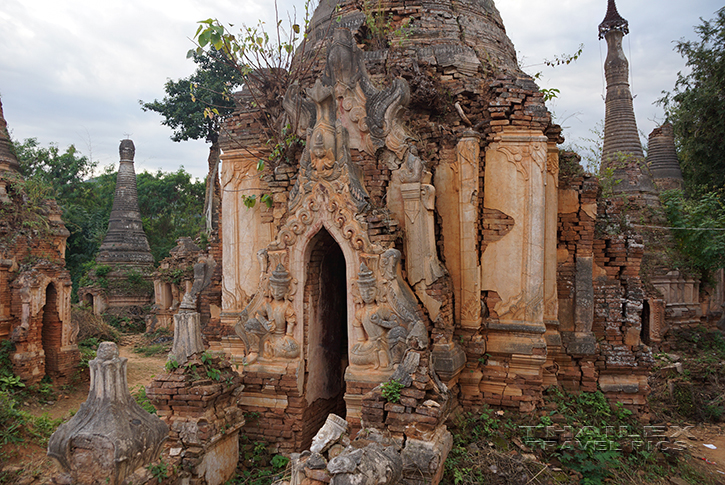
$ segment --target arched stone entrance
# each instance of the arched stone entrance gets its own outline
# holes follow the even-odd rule
[[[306,397],[308,405],[305,413],[303,433],[303,441],[307,447],[311,439],[324,422],[329,412],[344,417],[346,413],[343,397],[345,392],[344,374],[348,363],[347,302],[347,279],[345,258],[341,248],[323,226],[309,243],[309,250],[304,298],[305,305],[309,310],[305,331],[308,359],[306,377]]]
[[[58,310],[58,294],[54,284],[50,283],[46,288],[45,293],[45,304],[43,308],[42,326],[41,333],[42,346],[45,354],[45,374],[52,376],[59,374],[59,354],[62,342],[62,325]]]

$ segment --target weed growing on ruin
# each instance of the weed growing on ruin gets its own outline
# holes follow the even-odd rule
[[[147,397],[145,387],[140,384],[132,394],[132,396],[136,402],[140,405],[142,409],[151,414],[158,414],[155,408],[152,404]]]
[[[160,483],[169,476],[169,471],[168,466],[162,459],[157,463],[151,464],[146,467],[154,479],[156,479]]]
[[[168,373],[170,373],[179,368],[179,363],[174,359],[169,359],[165,364],[165,368]]]
[[[267,485],[271,483],[278,483],[282,480],[290,480],[289,458],[282,455],[272,455],[267,448],[266,442],[258,441],[253,441],[243,434],[240,438],[240,458],[239,467],[236,476],[224,484],[227,485]],[[247,412],[244,417],[247,418]]]
[[[280,470],[285,468],[289,462],[290,460],[289,458],[282,455],[275,455],[270,461],[270,463],[275,470]]]
[[[255,422],[259,420],[261,416],[259,412],[245,412],[244,414],[244,418],[246,422]]]
[[[397,403],[400,401],[401,395],[401,391],[404,386],[396,379],[393,379],[381,384],[381,391],[382,397],[386,399],[388,402]]]
[[[209,368],[208,370],[207,368],[207,377],[215,381],[220,381],[221,379],[221,371],[218,369],[213,368]]]

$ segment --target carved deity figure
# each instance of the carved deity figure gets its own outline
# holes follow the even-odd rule
[[[300,355],[300,346],[293,336],[296,323],[296,315],[291,302],[287,298],[289,293],[291,277],[283,265],[280,263],[269,278],[270,295],[266,296],[260,305],[256,305],[251,318],[241,320],[234,329],[244,342],[247,354],[245,360],[246,365],[255,363],[260,356],[265,360],[274,359],[294,359]]]
[[[393,364],[389,346],[388,335],[390,329],[398,326],[398,321],[396,316],[389,306],[379,304],[377,300],[377,281],[372,271],[362,262],[357,281],[362,300],[363,306],[356,311],[355,318],[353,322],[353,333],[355,341],[350,354],[350,365],[373,369],[390,370]]]

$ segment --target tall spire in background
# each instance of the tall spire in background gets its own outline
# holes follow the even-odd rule
[[[621,182],[614,187],[616,192],[654,192],[655,188],[644,162],[644,155],[639,137],[633,106],[633,100],[629,84],[629,64],[622,48],[622,39],[629,31],[628,23],[617,11],[615,0],[609,0],[606,17],[599,26],[599,39],[606,39],[608,51],[604,66],[607,86],[605,123],[602,162],[606,166],[614,167]]]
[[[149,266],[153,264],[153,259],[146,236],[143,230],[138,202],[136,177],[134,169],[134,162],[135,148],[132,140],[121,140],[119,149],[120,159],[113,205],[108,227],[108,231],[100,248],[96,261],[102,264],[126,264],[140,266]]]

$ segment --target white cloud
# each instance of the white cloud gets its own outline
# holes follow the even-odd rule
[[[0,5],[0,90],[6,117],[15,138],[37,137],[41,143],[57,142],[61,147],[74,144],[86,154],[92,145],[93,156],[103,164],[117,163],[119,139],[129,132],[137,147],[137,169],[174,171],[181,165],[198,178],[205,176],[207,149],[203,141],[175,143],[170,140],[171,131],[161,124],[158,114],[141,112],[138,99],[147,101],[163,97],[165,80],[189,76],[195,64],[184,58],[200,19],[216,18],[236,26],[264,17],[268,25],[274,24],[273,2],[222,0],[125,0],[4,0]],[[496,4],[527,73],[542,71],[542,86],[559,88],[561,96],[549,106],[566,129],[567,139],[573,143],[590,136],[589,131],[604,116],[600,46],[604,57],[607,49],[597,41],[597,27],[606,12],[606,0],[501,0]],[[652,105],[662,90],[672,89],[678,71],[684,69],[684,61],[673,50],[673,40],[694,37],[693,28],[699,17],[710,18],[721,5],[715,0],[690,0],[685,7],[681,1],[665,0],[654,5],[643,0],[620,1],[619,12],[629,20],[631,33],[624,44],[633,70],[632,87],[635,95],[635,111],[640,129],[648,134],[654,126],[653,118],[662,119],[662,109]],[[574,64],[553,69],[538,64],[561,53],[574,53],[581,42],[585,45],[581,58]],[[279,3],[279,12],[282,17],[296,5],[288,0]],[[302,3],[297,4],[298,17],[302,15]]]

